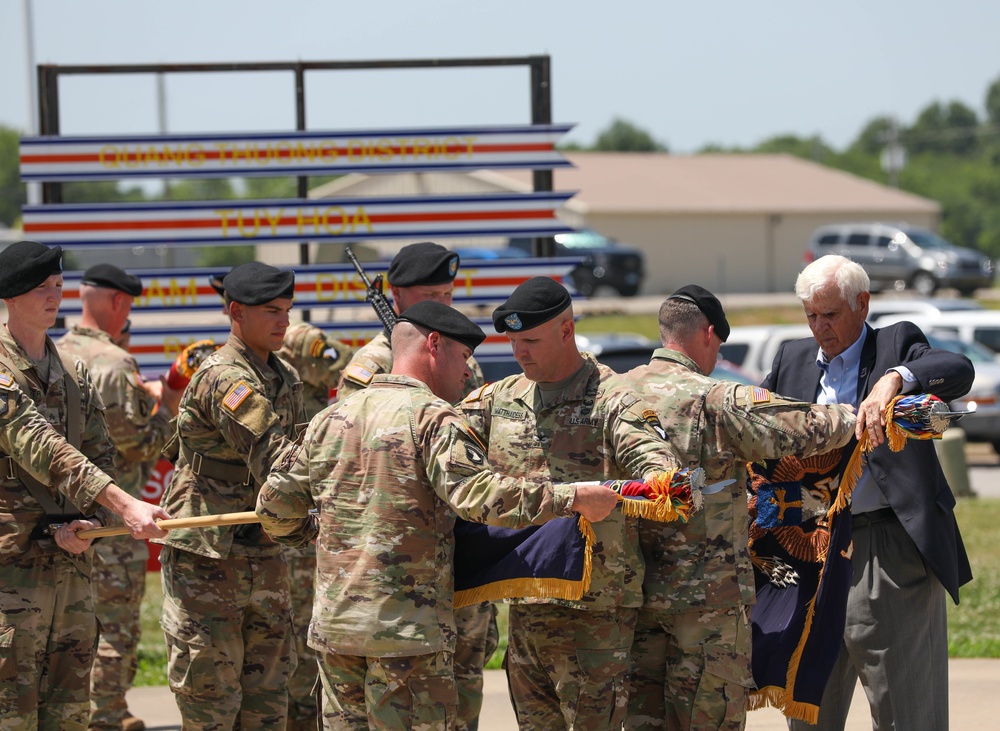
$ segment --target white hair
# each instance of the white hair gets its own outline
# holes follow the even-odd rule
[[[809,302],[820,292],[835,286],[841,296],[849,305],[852,311],[857,311],[859,294],[869,291],[870,283],[868,275],[860,265],[843,256],[831,254],[820,257],[804,268],[797,278],[795,285],[795,294],[802,302]]]

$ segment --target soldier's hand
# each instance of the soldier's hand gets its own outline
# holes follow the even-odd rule
[[[170,519],[170,516],[162,507],[133,498],[130,504],[122,511],[121,515],[124,525],[128,528],[131,535],[134,539],[162,538],[167,534],[156,524],[156,520]]]
[[[610,488],[599,485],[581,485],[576,488],[575,497],[571,509],[591,522],[598,522],[609,516],[618,502],[618,494]]]
[[[84,552],[91,546],[93,539],[82,539],[77,536],[77,531],[85,529],[100,527],[99,524],[92,521],[78,519],[59,527],[56,531],[54,537],[57,545],[62,549],[72,554],[79,554]]]

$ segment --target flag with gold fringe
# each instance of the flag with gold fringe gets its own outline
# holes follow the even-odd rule
[[[866,432],[846,461],[842,449],[809,458],[788,457],[748,465],[751,481],[749,542],[757,589],[757,603],[752,614],[753,649],[752,664],[756,689],[750,694],[750,710],[769,705],[779,708],[785,716],[816,724],[824,688],[838,656],[845,626],[847,597],[851,584],[851,517],[848,509],[850,496],[861,475],[864,457],[874,449]],[[885,411],[887,447],[899,452],[909,439],[939,438],[949,422],[947,407],[931,394],[917,394],[894,398]]]
[[[519,529],[508,529],[457,520],[455,528],[454,604],[456,608],[480,602],[532,597],[578,600],[585,594],[590,584],[594,538],[592,524],[581,516],[553,519],[542,525]],[[619,507],[627,515],[664,522],[685,521],[697,505],[705,473],[700,469],[684,469],[647,476],[647,481],[622,480],[576,484],[604,484],[619,493]]]

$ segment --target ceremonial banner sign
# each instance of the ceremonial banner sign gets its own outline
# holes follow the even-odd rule
[[[490,260],[470,260],[461,264],[454,282],[453,300],[456,305],[478,303],[503,302],[520,283],[534,276],[546,276],[560,281],[582,260],[576,257]],[[226,274],[228,268],[214,269],[129,269],[130,273],[140,278],[144,288],[143,294],[134,300],[132,313],[202,310],[206,311],[219,310],[221,306],[220,296],[209,283],[209,276]],[[303,265],[290,268],[295,272],[295,307],[302,308],[356,305],[367,309],[364,284],[351,264]],[[82,311],[79,288],[82,272],[65,272],[60,314],[65,315],[79,315]],[[364,264],[370,277],[386,273],[389,262],[373,262]]]
[[[194,326],[173,326],[165,328],[150,328],[132,329],[130,337],[129,353],[134,357],[142,372],[148,376],[165,373],[181,351],[187,346],[202,340],[210,340],[216,343],[224,343],[230,335],[230,326],[226,324]],[[311,322],[318,328],[333,335],[336,339],[355,347],[360,347],[383,330],[379,320],[368,320],[336,322]],[[473,319],[481,328],[490,333],[485,342],[476,349],[476,358],[480,361],[511,357],[510,343],[506,336],[494,333],[491,320]],[[66,331],[62,330],[50,330],[53,339],[58,339]]]
[[[555,150],[555,143],[573,124],[348,131],[313,131],[243,134],[73,137],[54,136],[21,138],[20,146],[20,168],[23,181],[64,181],[118,179],[141,177],[198,177],[332,175],[496,168],[552,169],[571,165]]]
[[[555,211],[575,193],[571,192],[548,192],[525,194],[499,194],[373,198],[290,199],[175,203],[24,206],[23,227],[26,237],[51,245],[85,248],[124,247],[155,244],[194,245],[240,245],[288,241],[352,241],[382,239],[435,238],[461,236],[544,236],[573,230],[557,218]]]

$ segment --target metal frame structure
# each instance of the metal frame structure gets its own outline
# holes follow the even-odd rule
[[[528,66],[530,70],[531,124],[552,124],[550,58],[547,54],[534,56],[479,58],[378,60],[360,61],[317,61],[225,63],[76,65],[39,64],[38,75],[40,135],[60,135],[59,79],[63,76],[77,75],[150,74],[289,71],[293,74],[295,86],[296,130],[304,131],[306,127],[305,73],[309,71],[324,71],[519,66]],[[551,170],[534,170],[533,187],[536,192],[553,191],[553,175]],[[42,199],[44,203],[62,203],[62,183],[42,184]],[[555,256],[555,241],[551,238],[537,238],[532,245],[535,256]],[[308,194],[308,176],[297,176],[299,198],[306,198]],[[300,259],[303,264],[308,264],[308,244],[300,243]]]

